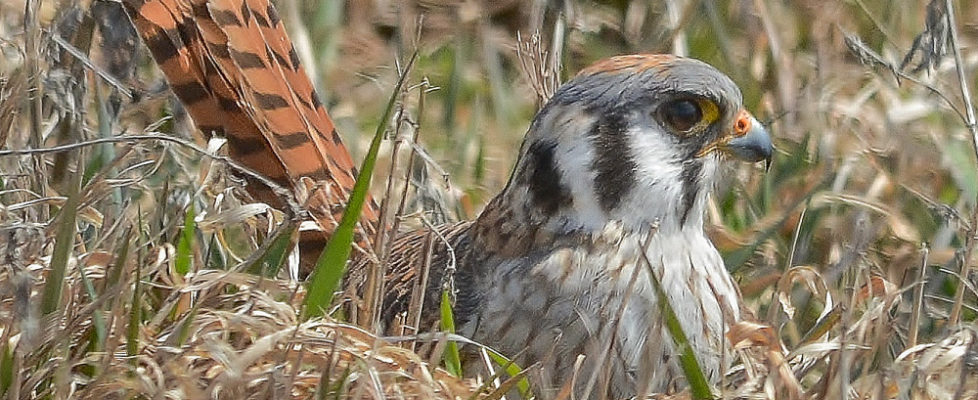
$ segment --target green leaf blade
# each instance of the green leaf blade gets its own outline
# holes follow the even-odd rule
[[[350,195],[349,201],[339,224],[328,241],[316,264],[307,288],[307,294],[304,300],[300,319],[304,321],[322,315],[332,302],[332,297],[346,271],[346,264],[350,256],[356,226],[369,189],[371,179],[379,152],[379,148],[398,97],[407,78],[407,74],[418,55],[414,54],[397,83],[374,135],[367,154],[362,164],[359,176]]]
[[[192,247],[194,239],[195,223],[195,212],[193,202],[191,202],[186,212],[181,236],[178,241],[176,253],[174,261],[174,267],[177,273],[184,276],[190,272],[192,263]]]
[[[80,192],[79,187],[81,173],[77,172],[71,178],[72,182],[68,183],[69,189],[68,197],[61,210],[55,244],[51,260],[50,271],[45,283],[41,305],[42,315],[49,315],[59,309],[63,286],[69,257],[73,248],[76,230],[77,209],[79,205]]]
[[[440,306],[440,323],[442,331],[452,334],[455,334],[455,326],[451,302],[448,289],[442,291]],[[453,340],[448,340],[444,356],[445,365],[448,372],[457,377],[462,377],[462,370],[459,352],[457,344]]]

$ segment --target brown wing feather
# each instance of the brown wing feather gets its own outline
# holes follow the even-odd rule
[[[477,301],[478,291],[468,286],[473,280],[472,271],[461,266],[480,264],[483,260],[478,258],[483,254],[471,248],[472,220],[440,225],[434,228],[438,234],[428,229],[420,229],[399,234],[392,244],[391,253],[387,259],[384,293],[380,296],[383,302],[379,310],[365,310],[371,305],[357,301],[351,302],[359,308],[355,311],[351,310],[353,320],[363,325],[371,323],[370,317],[375,311],[379,311],[379,320],[388,334],[398,335],[420,331],[429,331],[440,319],[440,296],[444,281],[450,279],[454,282],[455,293],[458,297],[455,306],[459,326],[473,314],[472,309]],[[351,293],[350,297],[361,298],[366,297],[366,274],[373,259],[361,258],[351,266],[349,280],[355,286],[356,296]],[[445,276],[450,271],[456,275],[452,277]]]
[[[320,102],[272,5],[265,0],[124,0],[126,10],[178,96],[205,135],[215,133],[227,137],[231,157],[283,186],[304,192],[303,177],[326,184],[308,195],[307,206],[323,230],[331,233],[355,181],[355,170],[352,159],[336,133],[334,125]],[[375,204],[369,197],[361,218],[360,246],[367,246],[379,214]],[[275,205],[282,205],[270,190],[257,182],[249,182],[249,191],[259,199]],[[303,248],[321,249],[323,235],[303,236]]]

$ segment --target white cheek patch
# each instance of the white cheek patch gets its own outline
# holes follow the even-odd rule
[[[582,133],[590,131],[596,119],[579,107],[567,107],[559,112],[550,113],[540,126],[550,127],[550,135],[556,143],[554,160],[563,186],[568,189],[573,200],[568,209],[561,210],[562,218],[551,219],[548,228],[555,231],[565,231],[583,228],[589,230],[598,229],[604,225],[608,219],[599,204],[593,189],[594,172],[591,167],[594,155],[593,148],[587,140],[583,140]]]
[[[560,155],[557,159],[557,168],[565,179],[564,183],[570,190],[574,200],[571,206],[572,212],[577,218],[576,224],[585,229],[590,230],[600,229],[607,222],[608,217],[600,205],[594,190],[595,171],[591,167],[594,156],[593,148],[588,141],[580,140],[558,144],[557,151]]]
[[[680,177],[683,171],[682,164],[677,160],[678,152],[675,139],[660,131],[661,128],[652,128],[653,121],[649,120],[636,125],[627,132],[631,154],[636,167],[634,185],[622,200],[615,215],[629,225],[633,223],[646,224],[656,221],[662,224],[670,224],[670,221],[661,220],[663,216],[676,214],[676,204],[681,204],[683,189]]]

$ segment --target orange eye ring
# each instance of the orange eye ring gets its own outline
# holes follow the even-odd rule
[[[741,110],[738,114],[736,119],[735,119],[733,132],[735,137],[740,137],[745,135],[749,132],[752,127],[752,118],[749,112],[745,110]]]

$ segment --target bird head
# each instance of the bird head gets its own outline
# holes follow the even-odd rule
[[[714,182],[722,162],[731,158],[751,162],[770,161],[772,150],[771,140],[764,128],[743,106],[741,92],[731,79],[711,66],[698,60],[668,55],[628,55],[602,60],[585,69],[561,87],[535,117],[522,145],[520,157],[506,188],[500,196],[509,206],[513,217],[555,233],[600,230],[610,221],[621,221],[625,227],[640,229],[657,223],[660,231],[701,229],[706,197]]]

